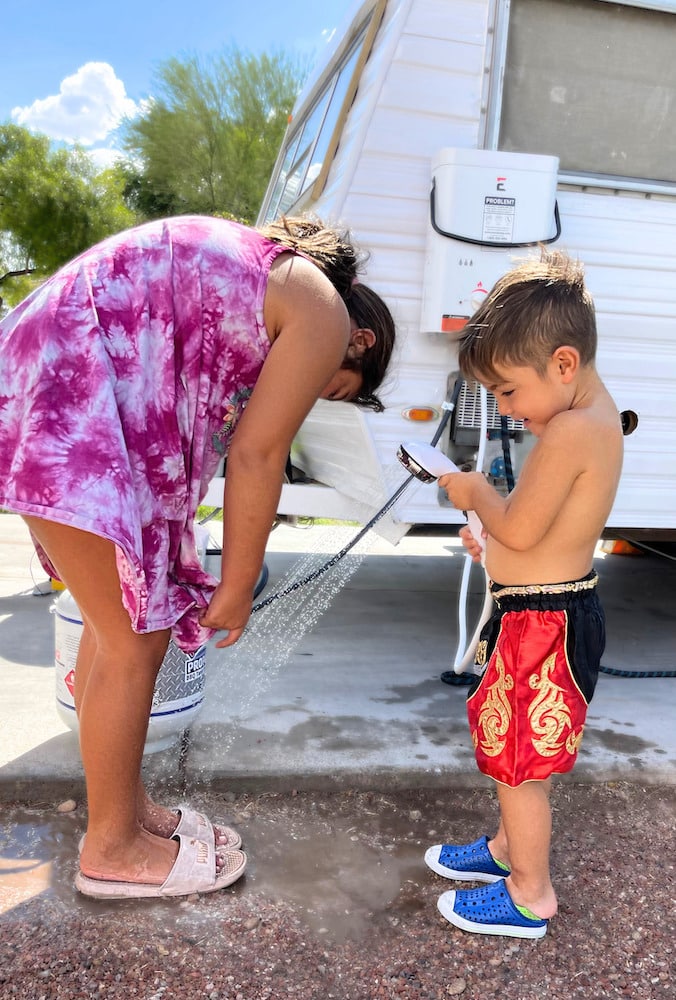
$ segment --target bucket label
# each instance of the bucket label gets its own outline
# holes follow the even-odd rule
[[[201,678],[205,671],[206,651],[206,647],[203,646],[192,654],[186,654],[185,663],[185,679],[187,685],[196,682]]]
[[[153,704],[157,705],[163,702],[172,702],[181,701],[186,698],[192,701],[196,693],[203,688],[205,680],[205,673],[206,647],[204,646],[192,653],[185,653],[171,640],[156,681]]]
[[[511,197],[491,196],[485,196],[484,205],[482,239],[486,241],[497,242],[511,242],[513,231],[515,213],[516,199]]]

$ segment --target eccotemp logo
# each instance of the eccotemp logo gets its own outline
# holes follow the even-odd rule
[[[506,177],[497,177],[496,182],[496,191],[505,191],[506,189],[505,185]]]

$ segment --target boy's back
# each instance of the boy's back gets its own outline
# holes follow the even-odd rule
[[[558,413],[545,425],[524,464],[516,487],[507,499],[506,510],[513,518],[513,529],[505,534],[502,542],[490,534],[487,540],[486,567],[492,579],[507,585],[572,581],[583,577],[591,568],[593,551],[605,525],[613,503],[621,471],[623,447],[621,424],[616,406],[594,370],[583,373],[578,400],[571,409]]]

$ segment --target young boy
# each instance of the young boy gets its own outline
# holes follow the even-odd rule
[[[476,511],[485,529],[486,563],[496,607],[476,650],[475,663],[482,672],[468,694],[468,716],[478,767],[496,781],[501,820],[495,837],[460,846],[431,846],[424,860],[437,873],[453,880],[489,883],[476,889],[445,892],[439,899],[438,909],[452,924],[471,932],[531,938],[543,937],[558,905],[549,870],[551,828],[550,775],[569,771],[574,765],[605,642],[604,616],[596,592],[597,577],[592,568],[593,552],[613,504],[622,466],[623,442],[618,410],[594,367],[597,338],[594,305],[584,285],[582,266],[562,253],[543,251],[541,259],[528,261],[502,277],[468,324],[460,348],[460,365],[465,377],[479,380],[496,397],[499,413],[522,421],[537,439],[524,464],[515,489],[506,499],[494,491],[480,472],[448,474],[438,480],[456,508]],[[481,554],[481,541],[462,528],[463,543],[477,561]]]

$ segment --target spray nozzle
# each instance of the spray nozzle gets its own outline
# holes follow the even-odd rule
[[[419,442],[410,442],[400,445],[397,454],[399,460],[409,473],[422,482],[430,484],[444,474],[460,471],[454,462],[439,450],[430,444]]]

